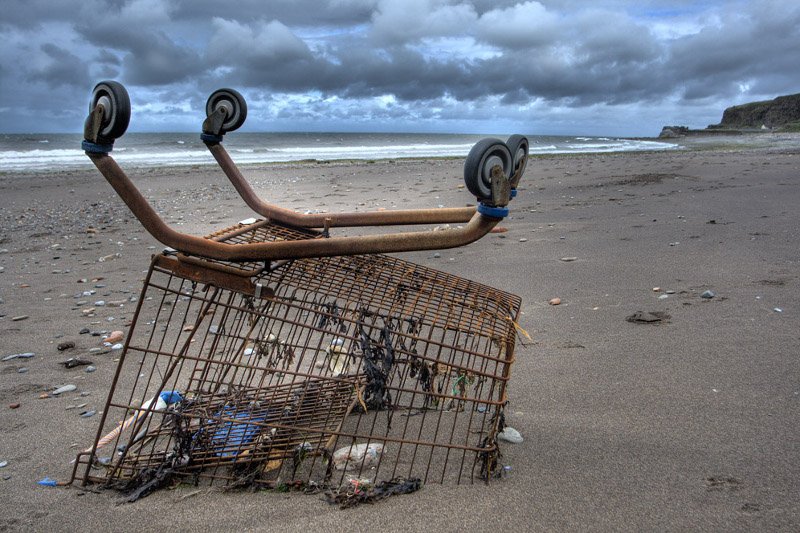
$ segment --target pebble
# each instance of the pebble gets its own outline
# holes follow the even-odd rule
[[[84,418],[87,418],[92,416],[96,414],[96,410],[88,410],[80,413],[80,416]]]
[[[56,396],[62,394],[62,393],[71,392],[77,389],[76,385],[72,384],[68,384],[58,388],[51,393]]]
[[[706,290],[701,294],[701,298],[707,299],[711,299],[715,297],[715,293],[714,292],[710,290]]]
[[[22,315],[18,316],[12,317],[11,321],[21,321],[29,318],[29,316],[27,315]]]
[[[661,300],[667,299],[670,296],[666,294],[662,294],[658,296],[658,299]]]
[[[22,367],[18,368],[17,372],[21,374],[23,373],[27,373],[29,369],[26,367]]]
[[[433,254],[433,258],[440,258],[441,256],[442,255],[438,252],[437,252]]]
[[[526,238],[521,238],[520,237],[519,242],[526,242],[529,240]]]
[[[92,365],[88,365],[90,366],[87,366],[85,372],[90,373],[96,371],[96,367]]]
[[[8,461],[4,460],[5,461],[0,461],[0,468],[3,468],[7,466],[8,465]]]
[[[80,335],[86,334],[90,333],[90,330],[91,329],[83,327],[79,332]]]
[[[572,262],[577,260],[577,257],[562,257],[560,260],[563,262]]]
[[[557,297],[549,300],[549,305],[554,305],[552,306],[560,305],[561,303],[561,299]]]
[[[773,311],[778,313],[782,313],[783,311],[783,309],[778,307],[774,307],[776,308],[773,308]]]
[[[660,292],[661,290],[661,288],[659,287],[653,287],[652,291],[655,292]]]
[[[60,343],[56,346],[58,351],[62,351],[73,348],[75,347],[75,343],[71,341],[67,341]]]
[[[516,444],[523,443],[523,438],[519,432],[515,429],[509,426],[505,426],[504,430],[497,434],[497,439]]]
[[[11,405],[10,403],[8,407],[11,409],[16,409],[20,407],[22,405],[19,403],[12,403]]]
[[[26,359],[34,357],[35,354],[32,352],[28,352],[24,353],[21,353],[8,355],[2,358],[2,362],[11,361],[9,360],[18,359]]]
[[[120,350],[123,348],[123,344],[121,343],[116,343],[111,346],[111,350]]]

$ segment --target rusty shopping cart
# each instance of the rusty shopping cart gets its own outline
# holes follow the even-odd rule
[[[339,486],[353,479],[374,482],[402,477],[431,482],[472,482],[495,477],[499,471],[497,434],[502,428],[521,299],[500,290],[384,254],[394,252],[458,247],[481,238],[505,216],[527,162],[528,140],[515,134],[506,142],[488,138],[476,144],[465,161],[466,188],[479,199],[478,207],[303,215],[266,203],[258,197],[223,148],[223,135],[242,126],[248,107],[239,92],[224,88],[208,98],[202,139],[240,195],[258,217],[201,237],[179,233],[165,224],[110,155],[114,141],[125,133],[131,112],[128,94],[121,84],[107,80],[95,86],[86,123],[83,149],[146,229],[168,248],[153,257],[95,437],[76,460],[71,481],[99,483],[128,490],[137,497],[173,481],[238,486],[274,487],[283,483]],[[379,226],[464,223],[456,229],[335,237],[331,229],[346,226]]]

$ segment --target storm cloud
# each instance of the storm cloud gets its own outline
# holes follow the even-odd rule
[[[206,96],[217,87],[234,87],[246,95],[250,109],[247,130],[347,130],[566,133],[653,135],[667,122],[700,127],[718,121],[725,106],[800,91],[800,4],[780,1],[690,3],[682,0],[624,2],[437,0],[311,0],[241,1],[231,5],[209,0],[89,0],[74,2],[6,0],[0,28],[0,132],[80,131],[90,90],[101,79],[116,78],[127,85],[134,105],[133,130],[197,130]]]

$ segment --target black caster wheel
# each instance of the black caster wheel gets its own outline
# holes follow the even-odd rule
[[[491,176],[492,168],[498,165],[502,167],[503,173],[507,176],[511,175],[513,161],[511,152],[503,141],[491,138],[487,138],[476,143],[470,151],[465,161],[464,168],[464,178],[467,189],[480,200],[492,200]]]
[[[237,129],[243,125],[247,116],[247,107],[246,102],[242,95],[235,90],[224,88],[213,92],[209,97],[206,104],[206,113],[208,117],[219,108],[224,108],[226,111],[226,117],[223,123],[219,134],[223,134]]]
[[[511,175],[512,186],[515,186],[523,174],[527,165],[529,150],[529,146],[528,139],[521,135],[511,135],[506,142],[506,144],[511,154],[512,154],[513,168]]]
[[[89,109],[91,114],[99,103],[103,108],[103,117],[101,127],[98,133],[98,138],[111,142],[120,137],[125,133],[129,124],[131,113],[130,99],[126,89],[123,85],[115,81],[104,81],[97,84],[93,91]]]

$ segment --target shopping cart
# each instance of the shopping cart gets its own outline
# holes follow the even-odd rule
[[[243,125],[248,109],[240,93],[230,89],[217,90],[208,99],[202,139],[246,204],[259,216],[203,237],[181,234],[165,224],[110,155],[114,141],[125,133],[131,113],[127,90],[118,82],[106,81],[95,86],[85,127],[84,151],[147,230],[167,248],[152,259],[92,445],[77,456],[71,482],[98,483],[130,491],[135,498],[173,482],[269,487],[282,485],[329,486],[416,477],[425,482],[487,481],[500,473],[497,433],[502,430],[520,306],[519,297],[478,283],[384,254],[392,252],[452,248],[480,239],[505,217],[527,163],[528,143],[523,136],[482,140],[469,152],[464,169],[466,186],[479,200],[478,207],[302,215],[259,199],[221,144],[225,134]],[[337,227],[463,223],[456,229],[335,237],[330,230]]]

